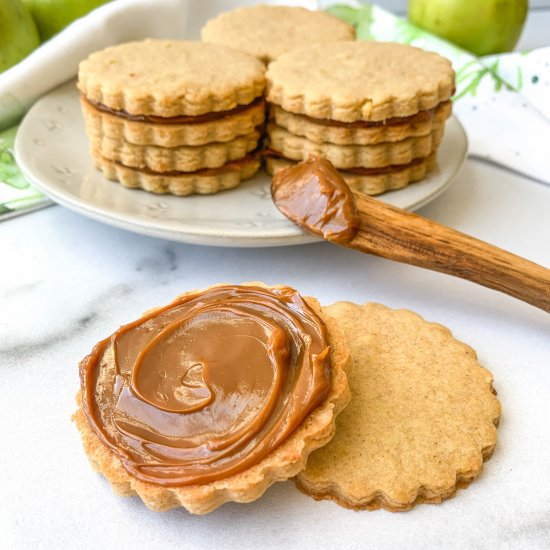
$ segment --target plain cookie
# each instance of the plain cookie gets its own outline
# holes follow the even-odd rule
[[[480,474],[484,460],[492,455],[496,442],[496,429],[502,409],[492,386],[493,376],[479,364],[474,350],[455,339],[447,328],[424,320],[417,314],[404,310],[393,310],[378,304],[357,305],[341,301],[325,309],[337,320],[345,333],[352,360],[348,375],[352,397],[350,404],[338,418],[336,436],[328,445],[312,454],[305,470],[296,477],[297,488],[316,499],[330,499],[345,507],[357,510],[384,508],[394,511],[407,510],[417,503],[441,501],[454,495],[457,489],[468,484]]]
[[[237,8],[232,11],[226,12],[207,22],[201,33],[202,41],[223,45],[241,50],[253,55],[265,63],[269,63],[284,53],[311,44],[350,40],[355,39],[355,31],[352,26],[322,11],[313,11],[300,7],[264,5]]]

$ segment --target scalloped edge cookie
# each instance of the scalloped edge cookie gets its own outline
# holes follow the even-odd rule
[[[320,124],[302,115],[297,115],[286,111],[277,105],[271,105],[269,111],[270,119],[279,126],[284,128],[289,132],[297,136],[302,136],[315,143],[330,143],[338,145],[371,145],[386,142],[397,142],[413,137],[419,137],[429,134],[436,129],[441,127],[452,114],[452,105],[449,100],[438,105],[431,119],[412,123],[405,120],[401,123],[397,124],[358,128]]]
[[[201,123],[185,124],[165,124],[141,122],[128,120],[109,113],[99,111],[82,97],[81,103],[87,134],[93,137],[107,137],[124,141],[138,145],[153,145],[161,147],[196,146],[216,142],[228,142],[241,135],[249,134],[264,122],[265,116],[265,107],[263,103],[254,105],[242,112],[226,116],[218,120]]]
[[[492,455],[496,444],[496,430],[501,412],[501,405],[495,395],[491,373],[479,365],[475,351],[464,343],[457,341],[447,327],[426,321],[415,313],[405,310],[392,310],[379,304],[358,305],[345,302],[340,302],[325,308],[339,323],[345,334],[352,358],[352,363],[348,375],[352,396],[350,404],[338,419],[335,438],[327,446],[310,455],[306,469],[295,479],[298,489],[315,499],[331,499],[342,506],[358,510],[372,510],[383,508],[392,511],[404,511],[420,503],[434,503],[453,496],[458,488],[466,486],[480,474],[484,461]]]
[[[352,122],[360,120],[379,121],[393,117],[407,117],[423,110],[429,110],[450,98],[455,89],[454,78],[455,74],[449,61],[437,54],[406,45],[384,42],[358,41],[316,45],[288,52],[269,65],[266,75],[267,81],[267,100],[292,113],[345,122]]]
[[[323,11],[314,11],[298,6],[257,5],[242,7],[223,13],[208,21],[201,31],[202,41],[228,46],[248,53],[258,58],[265,63],[269,63],[284,53],[309,44],[355,39],[355,30],[353,26]]]
[[[304,468],[309,453],[327,443],[334,436],[336,415],[349,403],[350,396],[345,370],[349,362],[349,356],[344,337],[337,323],[331,318],[323,313],[319,304],[314,298],[304,297],[306,301],[323,320],[326,324],[333,363],[333,372],[331,388],[326,400],[314,410],[287,440],[257,464],[238,474],[206,484],[180,487],[164,487],[141,481],[131,476],[124,468],[115,454],[102,444],[90,427],[83,412],[80,391],[77,396],[78,409],[73,417],[82,439],[83,446],[92,466],[106,478],[116,493],[122,496],[139,496],[148,508],[155,511],[164,511],[180,506],[195,514],[207,514],[227,501],[250,502],[260,497],[271,484],[291,478]],[[242,284],[274,288],[258,282],[249,282]],[[206,289],[221,285],[213,285]]]
[[[436,165],[436,154],[434,153],[423,159],[416,159],[413,163],[399,167],[395,167],[395,170],[384,174],[363,175],[339,170],[340,174],[352,189],[372,196],[381,194],[388,191],[395,190],[403,188],[412,183],[422,180]],[[274,158],[266,156],[266,170],[268,174],[273,175],[279,170],[290,165],[295,164],[295,162],[284,158]]]
[[[86,98],[115,110],[123,110],[131,114],[167,117],[182,116],[195,116],[212,112],[231,110],[239,105],[246,105],[263,94],[265,86],[264,65],[257,59],[243,52],[217,45],[191,41],[163,40],[148,39],[143,41],[119,44],[91,54],[86,60],[80,63],[78,75],[78,89]]]
[[[131,168],[102,157],[99,153],[92,151],[92,155],[96,168],[102,171],[105,178],[121,183],[125,187],[139,189],[158,194],[171,194],[181,196],[185,196],[193,194],[211,194],[237,187],[241,182],[254,176],[259,169],[261,163],[256,155],[250,155],[236,161],[232,161],[216,169],[207,169],[186,173],[150,173]]]
[[[267,126],[268,145],[284,157],[293,160],[300,161],[305,160],[311,155],[316,155],[328,159],[337,169],[347,169],[360,167],[367,168],[376,168],[394,165],[405,165],[418,158],[425,158],[435,151],[440,144],[444,131],[444,126],[437,127],[428,135],[417,137],[412,137],[402,141],[390,143],[381,143],[374,145],[337,145],[329,143],[315,143],[303,137],[292,134],[287,130],[270,122]]]
[[[89,136],[92,150],[106,159],[120,163],[129,168],[146,168],[152,171],[160,173],[170,171],[192,172],[207,168],[219,168],[228,162],[242,158],[248,153],[256,149],[261,136],[258,131],[254,131],[249,134],[237,137],[231,141],[223,143],[213,143],[197,146],[183,146],[168,148],[146,145],[138,145],[129,143],[125,141],[106,137],[98,138],[92,135]]]

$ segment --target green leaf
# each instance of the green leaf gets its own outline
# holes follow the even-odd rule
[[[425,31],[405,20],[401,19],[397,19],[395,23],[396,34],[398,42],[406,44],[411,44],[413,41],[418,39],[425,35]]]
[[[0,184],[4,183],[14,188],[21,189],[25,189],[29,187],[28,183],[24,178],[18,168],[13,155],[13,148],[17,127],[13,127],[0,133]]]
[[[457,78],[469,69],[473,65],[477,67],[479,65],[477,61],[477,60],[474,59],[465,64],[458,70],[456,74]]]
[[[360,22],[356,29],[356,40],[363,41],[374,40],[374,37],[371,31],[370,23],[366,22],[367,23]]]
[[[326,11],[330,14],[354,26],[358,25],[359,19],[359,14],[360,10],[351,7],[346,5],[334,5],[329,7]]]
[[[522,89],[523,85],[523,72],[521,67],[519,66],[517,66],[517,83],[516,87],[518,91]]]

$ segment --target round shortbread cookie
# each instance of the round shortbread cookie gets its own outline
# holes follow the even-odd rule
[[[238,113],[225,116],[219,120],[190,124],[170,124],[152,123],[129,120],[110,113],[100,111],[92,106],[87,100],[81,99],[81,105],[87,132],[89,136],[97,138],[107,137],[139,145],[153,145],[161,147],[196,146],[216,142],[228,142],[241,135],[248,134],[264,122],[265,114],[265,105],[261,102],[250,106],[250,108]]]
[[[336,417],[349,401],[350,395],[345,370],[349,362],[349,354],[342,331],[333,319],[325,315],[315,298],[304,297],[305,302],[322,320],[326,326],[332,361],[332,374],[329,392],[325,400],[306,417],[290,436],[258,463],[237,474],[201,485],[173,486],[163,486],[139,480],[127,471],[118,457],[102,443],[89,424],[83,410],[81,392],[77,397],[78,408],[73,417],[81,436],[84,449],[93,467],[107,479],[115,492],[122,496],[138,495],[149,508],[155,511],[162,511],[181,506],[195,514],[206,514],[227,501],[250,502],[260,497],[273,483],[291,478],[304,468],[308,456],[311,452],[330,441],[334,434]],[[281,287],[277,286],[271,287],[259,282],[249,282],[242,285],[276,289]],[[208,290],[222,285],[212,285]]]
[[[401,122],[393,124],[379,124],[369,127],[353,127],[353,123],[336,123],[342,126],[328,124],[322,119],[313,119],[308,117],[287,112],[277,105],[271,105],[269,111],[271,120],[295,135],[304,137],[315,143],[330,143],[340,145],[371,145],[389,142],[397,142],[413,137],[424,136],[441,127],[450,116],[452,111],[452,105],[450,101],[446,101],[437,106],[434,111],[424,111],[425,116],[416,116],[408,117]]]
[[[132,42],[110,47],[93,54],[79,65],[78,88],[84,96],[113,110],[123,110],[131,114],[170,117],[184,115],[193,116],[232,109],[239,105],[246,105],[262,94],[265,86],[264,66],[259,60],[245,53],[221,46],[190,41],[148,40]]]
[[[232,11],[223,13],[208,22],[202,30],[201,35],[203,41],[232,47],[246,52],[267,63],[272,61],[284,53],[310,44],[325,43],[355,39],[355,30],[352,26],[322,11],[313,11],[300,7],[264,5],[237,8]]]
[[[254,176],[260,167],[261,161],[254,155],[247,155],[245,158],[229,162],[221,167],[214,169],[205,169],[192,172],[169,172],[164,174],[128,167],[103,157],[98,153],[92,150],[92,155],[96,168],[102,171],[104,176],[111,181],[118,181],[125,187],[143,190],[159,194],[172,194],[182,196],[194,194],[211,194],[236,187],[242,182]]]
[[[484,461],[492,455],[496,442],[496,427],[502,410],[492,386],[493,376],[479,365],[474,349],[454,339],[447,327],[427,322],[415,313],[404,310],[393,310],[378,304],[358,305],[340,302],[326,308],[343,328],[353,361],[348,375],[352,397],[351,403],[338,419],[336,435],[327,446],[312,454],[305,469],[296,479],[298,488],[315,499],[330,499],[345,507],[358,510],[383,508],[402,512],[421,502],[439,502],[454,495],[457,489],[468,484],[479,475]]]
[[[345,169],[361,167],[366,168],[375,168],[393,165],[406,165],[415,159],[427,157],[436,150],[440,143],[442,138],[444,127],[440,126],[436,128],[428,135],[417,137],[412,137],[399,142],[391,142],[372,145],[337,145],[329,143],[315,143],[303,137],[292,134],[285,129],[272,123],[267,125],[268,145],[283,156],[289,159],[299,161],[305,160],[311,155],[320,156],[327,159],[338,169]]]
[[[363,174],[352,173],[347,171],[339,170],[340,175],[344,178],[349,187],[356,191],[364,193],[372,196],[381,194],[388,191],[400,189],[412,183],[422,180],[436,165],[436,154],[434,153],[423,159],[417,159],[411,163],[406,165],[388,167],[387,171],[383,173]],[[267,156],[266,159],[266,170],[270,175],[274,175],[277,171],[287,166],[295,164],[295,161],[291,161],[287,159]]]
[[[97,138],[92,135],[90,137],[91,148],[104,158],[120,163],[130,168],[146,168],[155,172],[166,172],[173,171],[192,172],[206,168],[217,168],[231,161],[240,159],[250,152],[257,148],[260,135],[259,131],[254,131],[249,134],[237,137],[231,141],[223,143],[213,143],[197,146],[183,146],[168,148],[146,145],[140,145],[132,144],[122,140],[105,137]]]
[[[410,46],[393,43],[359,41],[316,45],[286,53],[269,65],[267,72],[267,99],[289,112],[313,117],[349,122],[361,120],[379,121],[392,117],[407,117],[423,110],[431,109],[450,98],[454,91],[454,72],[450,62],[439,55]]]

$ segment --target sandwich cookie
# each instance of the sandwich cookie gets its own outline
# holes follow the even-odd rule
[[[258,498],[272,483],[295,476],[305,465],[308,455],[334,437],[336,415],[346,406],[350,397],[345,371],[350,358],[342,333],[335,321],[323,313],[317,301],[285,286],[268,287],[259,282],[240,285],[218,285],[184,294],[168,305],[151,311],[98,343],[79,365],[81,386],[74,418],[90,461],[120,495],[138,495],[150,509],[160,511],[181,506],[195,514],[206,514],[227,501],[249,502]]]
[[[264,67],[258,60],[244,53],[219,46],[197,42],[152,40],[114,46],[93,54],[80,65],[78,87],[81,93],[82,110],[95,164],[110,179],[116,179],[124,185],[143,188],[154,192],[179,194],[208,193],[235,186],[241,181],[252,176],[260,166],[256,151],[264,118]]]
[[[444,132],[444,123],[451,113],[450,97],[454,92],[454,72],[449,61],[436,54],[400,44],[369,42],[340,42],[330,45],[316,45],[284,54],[267,68],[267,99],[270,106],[270,123],[268,127],[267,169],[271,173],[290,163],[307,159],[310,154],[320,155],[330,160],[355,190],[375,194],[402,187],[421,178],[434,167],[437,150]]]

